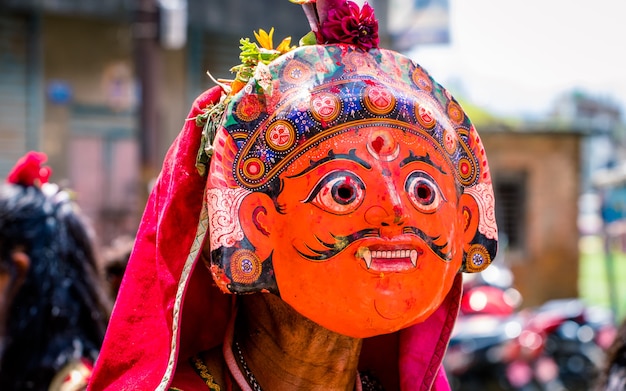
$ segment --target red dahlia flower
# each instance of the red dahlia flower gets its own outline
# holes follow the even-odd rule
[[[378,47],[379,42],[378,29],[378,22],[374,14],[374,9],[366,2],[361,9],[356,3],[350,1],[346,1],[333,8],[329,9],[326,20],[321,23],[319,32],[322,43],[343,43],[355,45],[365,50]]]

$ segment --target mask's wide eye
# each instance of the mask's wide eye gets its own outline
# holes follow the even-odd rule
[[[334,171],[321,178],[316,184],[304,202],[309,202],[327,212],[337,214],[345,214],[350,213],[357,209],[364,199],[365,189],[363,182],[359,177],[352,173],[344,171]]]
[[[410,200],[417,209],[425,213],[431,213],[438,209],[441,204],[446,201],[434,179],[429,175],[422,171],[413,171],[407,178],[405,184],[405,190]]]

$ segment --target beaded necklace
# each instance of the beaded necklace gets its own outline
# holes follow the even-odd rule
[[[244,372],[247,383],[249,384],[253,391],[262,391],[261,387],[258,383],[254,375],[248,366],[244,358],[242,350],[238,342],[236,340],[233,344],[235,356],[237,360]]]

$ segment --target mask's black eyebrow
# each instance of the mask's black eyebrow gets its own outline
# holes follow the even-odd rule
[[[413,151],[409,151],[409,156],[400,162],[400,168],[412,162],[422,162],[428,164],[439,171],[445,175],[449,174],[440,166],[434,163],[430,157],[429,152],[424,156],[416,156]]]
[[[310,160],[309,166],[302,171],[298,173],[288,177],[289,178],[296,178],[306,174],[318,166],[329,161],[340,159],[350,160],[360,165],[366,169],[371,169],[371,165],[362,159],[356,156],[356,150],[352,149],[346,154],[335,154],[333,150],[329,151],[326,157],[324,157],[319,160]]]

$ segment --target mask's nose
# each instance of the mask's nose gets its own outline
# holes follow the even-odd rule
[[[397,191],[393,187],[389,188],[386,183],[380,190],[381,192],[378,203],[370,207],[365,213],[365,219],[368,224],[379,229],[381,236],[391,238],[402,234],[404,225],[408,219],[408,215]]]

